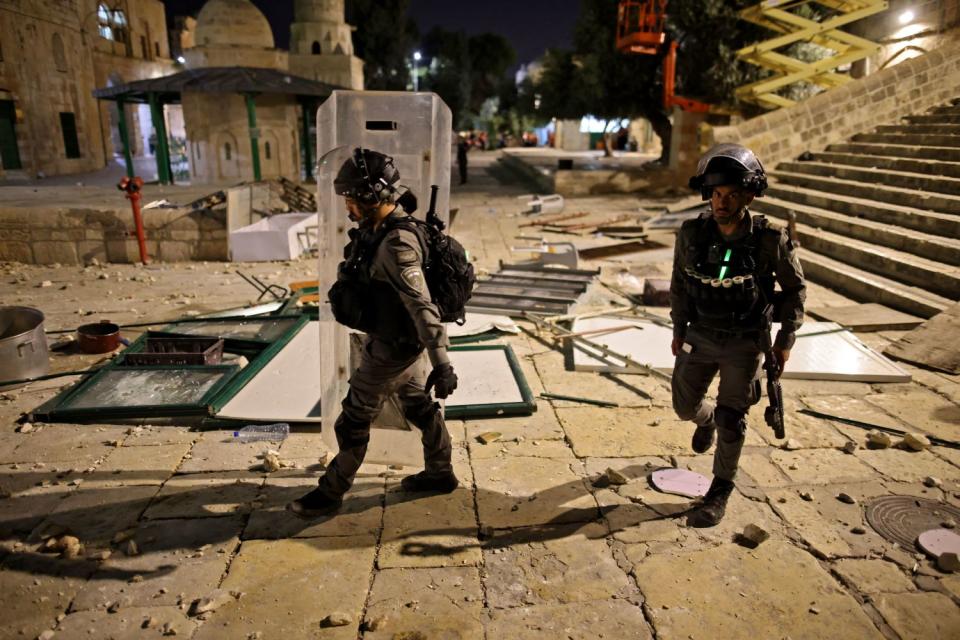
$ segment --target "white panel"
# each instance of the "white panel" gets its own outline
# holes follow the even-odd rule
[[[808,322],[801,327],[783,378],[875,382],[908,382],[911,378],[908,373],[885,357],[865,345],[853,334],[832,322]],[[584,336],[589,340],[630,358],[666,373],[672,373],[674,362],[670,349],[672,329],[645,321],[619,317],[598,317],[576,320],[571,331],[575,333],[632,324],[637,328]],[[603,356],[599,352],[574,342],[574,369],[584,371],[626,372],[623,362]],[[774,336],[780,326],[774,324]]]

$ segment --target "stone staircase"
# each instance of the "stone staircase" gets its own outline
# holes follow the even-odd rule
[[[807,278],[862,302],[875,302],[926,318],[936,314],[960,299],[960,98],[949,105],[936,107],[924,115],[908,116],[900,124],[879,126],[873,132],[856,135],[849,141],[828,146],[824,152],[808,154],[801,160],[781,163],[771,174],[771,185],[765,197],[756,199],[751,209],[785,225],[791,213],[795,215],[800,258]]]

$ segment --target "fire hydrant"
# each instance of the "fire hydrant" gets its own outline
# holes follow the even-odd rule
[[[140,259],[143,264],[148,264],[148,259],[145,238],[145,234],[141,212],[140,204],[143,181],[140,177],[135,176],[134,178],[124,177],[118,185],[118,189],[125,192],[126,198],[130,200],[134,218],[136,233],[139,249]]]

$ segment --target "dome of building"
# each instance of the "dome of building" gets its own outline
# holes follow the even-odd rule
[[[248,0],[208,0],[199,13],[195,30],[195,43],[197,47],[241,47],[267,49],[274,49],[274,40],[271,28],[265,16]]]

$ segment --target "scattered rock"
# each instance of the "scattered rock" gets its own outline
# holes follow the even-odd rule
[[[137,544],[134,539],[129,539],[126,544],[124,548],[124,553],[130,557],[139,555],[140,551]]]
[[[871,430],[867,435],[868,444],[874,448],[889,448],[892,444],[892,440],[889,434],[878,430]]]
[[[121,531],[117,532],[112,539],[112,544],[120,544],[132,538],[136,531],[135,527]]]
[[[957,525],[956,521],[952,518],[948,518],[941,523],[941,526],[946,529],[954,529]]]
[[[55,636],[55,632],[51,629],[47,629],[41,633],[37,636],[37,640],[52,640]]]
[[[754,524],[747,524],[742,533],[743,538],[749,541],[755,545],[758,545],[769,539],[770,535],[766,530],[759,526]]]
[[[261,631],[254,631],[256,632],[252,632],[247,635],[247,640],[261,640],[263,635]]]
[[[857,443],[852,441],[848,441],[850,442],[845,443],[842,449],[845,453],[849,454],[853,454],[859,447]]]
[[[956,553],[952,552],[946,552],[937,557],[937,566],[939,570],[950,573],[960,571],[960,559]]]
[[[866,530],[864,527],[860,526],[854,526],[851,530],[852,534],[862,535],[866,534]]]
[[[383,616],[379,616],[365,622],[365,631],[380,631],[385,629],[388,621],[387,617]]]
[[[25,423],[19,426],[15,429],[19,433],[28,433],[32,432],[35,428],[33,424],[29,423]]]
[[[335,627],[346,626],[353,622],[353,618],[350,614],[342,612],[333,612],[325,617],[321,622],[321,627]]]
[[[107,610],[108,613],[116,613],[120,609],[121,605],[120,601],[114,601],[108,605]]]
[[[629,478],[619,471],[610,467],[606,469],[605,474],[611,485],[624,485],[629,483]]]
[[[404,466],[399,464],[391,464],[393,465],[389,465],[388,469],[393,470],[399,471],[404,469]]]
[[[802,448],[802,446],[800,442],[794,439],[787,439],[780,447],[785,450],[792,451]]]
[[[820,610],[817,606],[812,606],[809,608],[809,612],[815,615],[819,615],[820,614]]]
[[[925,435],[918,433],[908,433],[902,440],[900,443],[906,449],[919,452],[929,447],[931,444],[930,440]]]
[[[46,288],[51,287],[53,286],[53,282],[49,280],[45,280],[37,284],[38,288]]]
[[[608,488],[611,484],[609,477],[605,474],[600,474],[592,479],[591,483],[594,488]]]
[[[154,617],[149,617],[142,622],[141,627],[143,629],[150,629],[155,628],[159,625],[159,621]]]
[[[857,500],[848,494],[841,492],[836,495],[836,499],[846,504],[856,504]]]
[[[813,501],[814,497],[812,493],[809,491],[800,491],[799,496],[805,501]]]
[[[162,636],[177,636],[177,631],[170,622],[164,624],[161,630]]]
[[[189,611],[189,615],[196,616],[212,612],[228,603],[241,598],[245,594],[235,591],[227,591],[216,589],[208,596],[193,601]]]
[[[268,451],[261,455],[263,461],[261,466],[263,471],[270,473],[276,472],[282,468],[282,463],[277,453],[273,451]]]
[[[938,478],[932,476],[928,476],[923,479],[923,484],[928,487],[933,488],[942,486],[942,481]]]
[[[502,435],[501,433],[497,432],[485,432],[476,436],[477,441],[483,444],[489,444],[498,440]]]
[[[326,467],[332,459],[334,457],[330,451],[326,451],[318,458],[318,462],[324,467]]]
[[[110,550],[104,550],[98,553],[96,557],[96,558],[102,561],[108,560],[111,557],[112,553]]]

